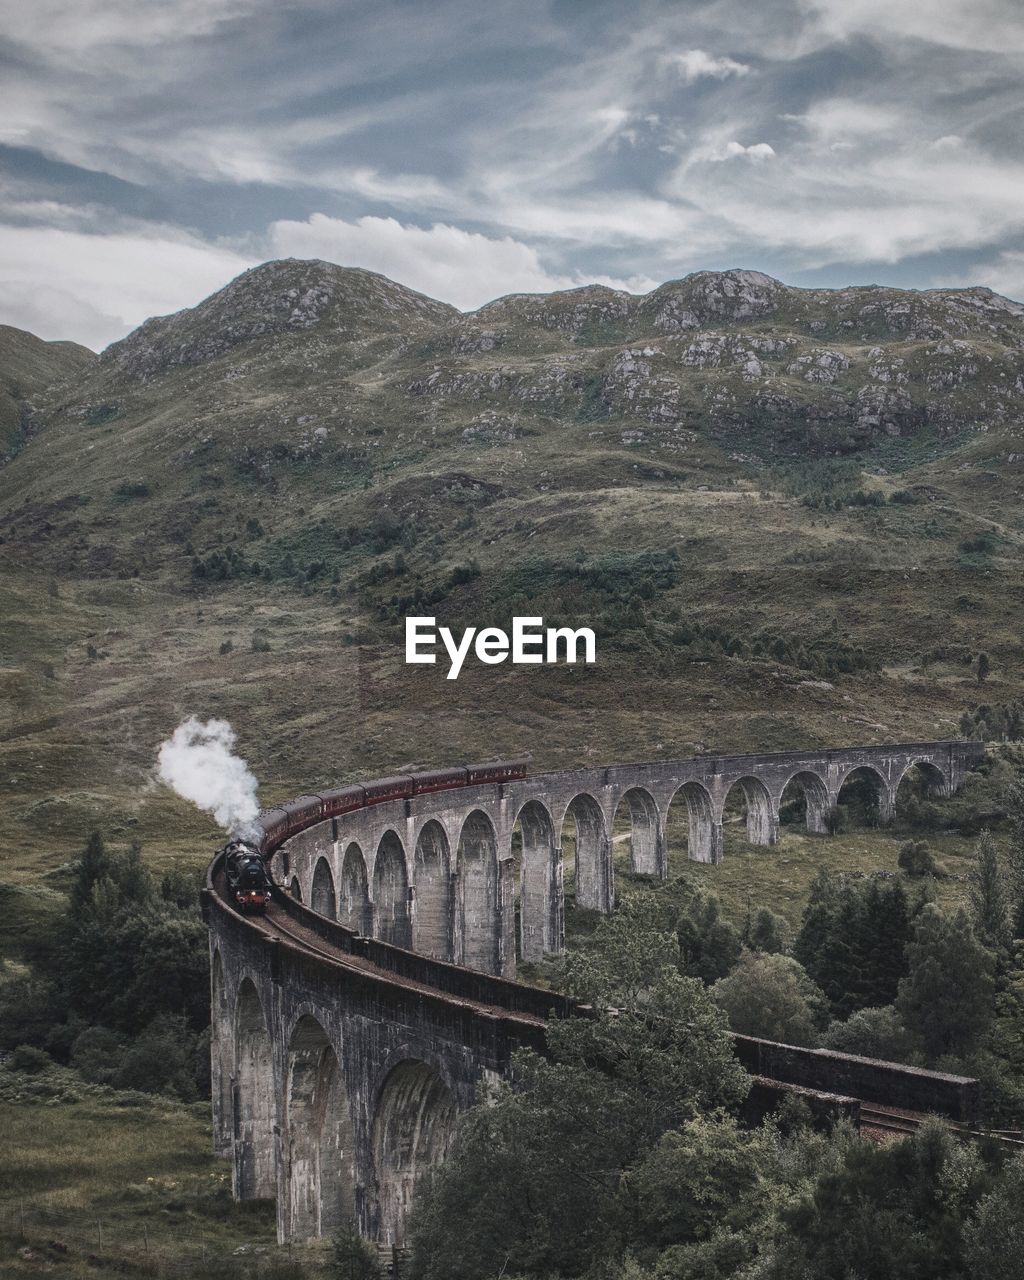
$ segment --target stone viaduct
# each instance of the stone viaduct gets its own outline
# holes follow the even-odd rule
[[[613,831],[620,817],[634,873],[667,877],[669,814],[678,812],[690,860],[720,862],[725,811],[735,812],[753,845],[776,844],[782,800],[803,795],[808,830],[826,834],[829,814],[855,778],[871,788],[881,824],[893,819],[901,780],[915,766],[934,795],[951,795],[983,753],[980,743],[934,742],[694,759],[577,770],[446,789],[373,804],[370,783],[362,806],[263,845],[278,886],[265,917],[242,917],[229,903],[219,859],[212,864],[203,903],[211,943],[213,1112],[216,1150],[232,1158],[237,1198],[276,1198],[280,1240],[319,1237],[354,1215],[367,1238],[400,1246],[417,1181],[445,1155],[456,1117],[505,1073],[517,1046],[542,1047],[547,1017],[570,1012],[562,997],[514,982],[516,959],[533,960],[562,950],[566,891],[571,889],[577,906],[608,912],[614,904]]]

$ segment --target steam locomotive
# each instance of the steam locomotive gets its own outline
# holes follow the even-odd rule
[[[224,848],[226,877],[231,898],[239,910],[245,914],[253,913],[264,914],[270,893],[270,882],[262,856],[255,847],[242,840],[233,840]]]

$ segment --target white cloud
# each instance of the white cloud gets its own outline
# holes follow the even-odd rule
[[[804,114],[784,116],[787,121],[800,124],[817,140],[833,143],[852,139],[891,138],[901,129],[906,131],[909,124],[906,106],[885,105],[853,98],[827,98],[814,103]]]
[[[1008,298],[1024,303],[1024,251],[1006,250],[991,261],[974,267],[970,271],[953,280],[942,278],[934,281],[936,287],[983,285]]]
[[[670,62],[677,67],[686,84],[692,84],[701,79],[708,78],[720,80],[747,75],[751,69],[748,65],[726,56],[714,56],[701,49],[691,49],[670,56]]]
[[[757,143],[745,145],[734,139],[729,140],[711,139],[693,150],[687,162],[688,164],[701,162],[720,163],[736,159],[744,159],[757,164],[776,158],[776,152],[769,143]]]
[[[1024,14],[1017,0],[972,0],[968,5],[962,0],[910,0],[906,3],[895,3],[891,0],[802,0],[801,6],[807,15],[805,37],[821,41],[844,40],[860,36],[881,41],[893,37],[959,50],[996,53],[1021,52],[1024,48]]]
[[[0,224],[0,320],[48,339],[72,339],[98,350],[150,317],[193,305],[255,262],[227,248],[211,245],[168,228],[127,229],[107,234],[94,234],[52,227],[17,227]]]
[[[305,221],[276,221],[268,231],[271,255],[316,258],[377,271],[405,285],[464,310],[472,310],[504,294],[568,289],[586,283],[603,283],[615,288],[644,291],[655,283],[642,276],[625,280],[606,277],[593,278],[551,271],[544,266],[536,249],[510,237],[493,238],[446,224],[436,224],[428,228],[404,225],[393,218],[363,217],[351,222],[317,213]]]
[[[259,6],[261,0],[163,0],[142,4],[135,0],[32,0],[32,4],[13,1],[3,6],[5,36],[36,49],[76,59],[85,53],[105,48],[145,48],[187,35],[191,38],[207,35],[223,23],[253,13]]]
[[[690,160],[680,165],[666,187],[666,197],[685,198],[700,212],[728,251],[785,253],[797,269],[818,268],[836,262],[894,263],[910,256],[1000,244],[1019,236],[1024,227],[1024,163],[995,157],[967,147],[931,149],[910,138],[889,139],[887,146],[858,149],[854,164],[848,154],[817,143],[790,148],[767,166],[699,165]]]

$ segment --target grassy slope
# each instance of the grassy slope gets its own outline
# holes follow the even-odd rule
[[[276,1247],[273,1206],[261,1203],[233,1204],[230,1194],[230,1171],[210,1153],[208,1110],[202,1103],[192,1107],[136,1094],[120,1094],[81,1082],[71,1073],[55,1068],[40,1077],[27,1078],[0,1069],[0,1120],[5,1138],[3,1166],[0,1175],[0,1269],[5,1277],[38,1275],[42,1271],[68,1278],[103,1275],[150,1276],[168,1274],[209,1275],[215,1264],[224,1276],[252,1274],[253,1261],[262,1260],[264,1268],[281,1264],[290,1253]]]
[[[0,474],[0,572],[10,604],[0,620],[0,853],[4,878],[27,879],[66,860],[98,821],[117,843],[141,837],[151,856],[205,858],[217,832],[149,781],[155,746],[185,713],[230,718],[270,800],[321,783],[405,766],[528,751],[536,768],[728,750],[954,735],[960,713],[981,697],[963,661],[920,663],[936,644],[992,654],[987,701],[1018,697],[1023,673],[1017,620],[1023,598],[1020,427],[1003,384],[1017,318],[1003,319],[998,343],[972,313],[974,375],[930,342],[885,329],[886,307],[915,307],[925,327],[962,321],[932,296],[873,290],[830,295],[790,291],[777,315],[740,325],[723,320],[706,328],[741,344],[782,336],[788,345],[757,384],[745,383],[732,364],[701,370],[670,362],[634,387],[634,400],[653,395],[669,375],[694,413],[678,430],[638,419],[613,370],[631,329],[678,360],[693,335],[658,335],[646,301],[630,322],[608,321],[606,290],[498,304],[462,319],[378,278],[302,263],[250,274],[197,310],[151,325],[107,354],[88,378],[43,400],[29,445]],[[402,662],[401,608],[387,603],[418,588],[443,596],[427,609],[454,623],[502,621],[523,610],[585,621],[619,606],[611,594],[567,577],[565,567],[621,561],[648,548],[677,554],[676,582],[643,600],[644,626],[602,642],[595,670],[468,667],[457,683]],[[797,445],[754,413],[740,424],[719,415],[716,396],[747,397],[768,386],[827,412],[881,365],[903,359],[913,397],[931,396],[933,418],[956,412],[963,431],[869,438],[851,460],[846,487],[916,490],[917,504],[809,511],[795,475],[818,436]],[[822,680],[790,665],[673,646],[666,637],[681,619],[747,638],[762,626],[800,643],[862,645],[876,669]],[[261,307],[273,325],[282,288],[312,283],[330,295],[318,325],[245,341],[197,365],[151,367],[207,345]],[[191,558],[228,551],[272,567],[274,578],[196,584]],[[835,386],[809,386],[786,362],[827,344],[852,361]],[[386,511],[407,530],[404,575],[389,575],[399,542],[381,547],[358,535]],[[477,559],[482,576],[458,588],[446,585],[451,567]],[[285,565],[324,561],[324,573],[301,589]],[[996,538],[989,554],[964,553],[960,543],[988,529]],[[599,318],[566,331],[565,310],[586,303]],[[256,628],[270,641],[270,652],[251,651]],[[632,575],[627,563],[617,582],[625,599]],[[861,333],[843,329],[855,304]],[[421,390],[436,371],[445,390]],[[930,391],[937,374],[954,385]]]
[[[22,423],[22,402],[31,400],[54,384],[83,374],[95,363],[96,355],[86,348],[72,342],[45,342],[26,332],[9,326],[0,325],[0,459],[16,447],[20,440]]]

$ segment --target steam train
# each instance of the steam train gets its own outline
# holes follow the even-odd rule
[[[261,914],[265,911],[270,892],[270,883],[263,857],[257,848],[243,840],[232,840],[224,849],[226,878],[232,901],[243,914]]]
[[[316,823],[340,816],[372,805],[450,789],[492,783],[500,783],[525,777],[528,762],[525,758],[508,761],[499,761],[405,775],[398,775],[302,796],[262,812],[256,822],[262,834],[253,842],[255,847],[265,859],[288,837]]]
[[[313,825],[372,805],[460,787],[499,783],[526,777],[527,759],[516,759],[389,777],[302,796],[262,812],[254,823],[259,831],[252,842],[235,838],[224,847],[224,868],[231,900],[241,912],[263,914],[273,885],[265,862],[287,838]]]

